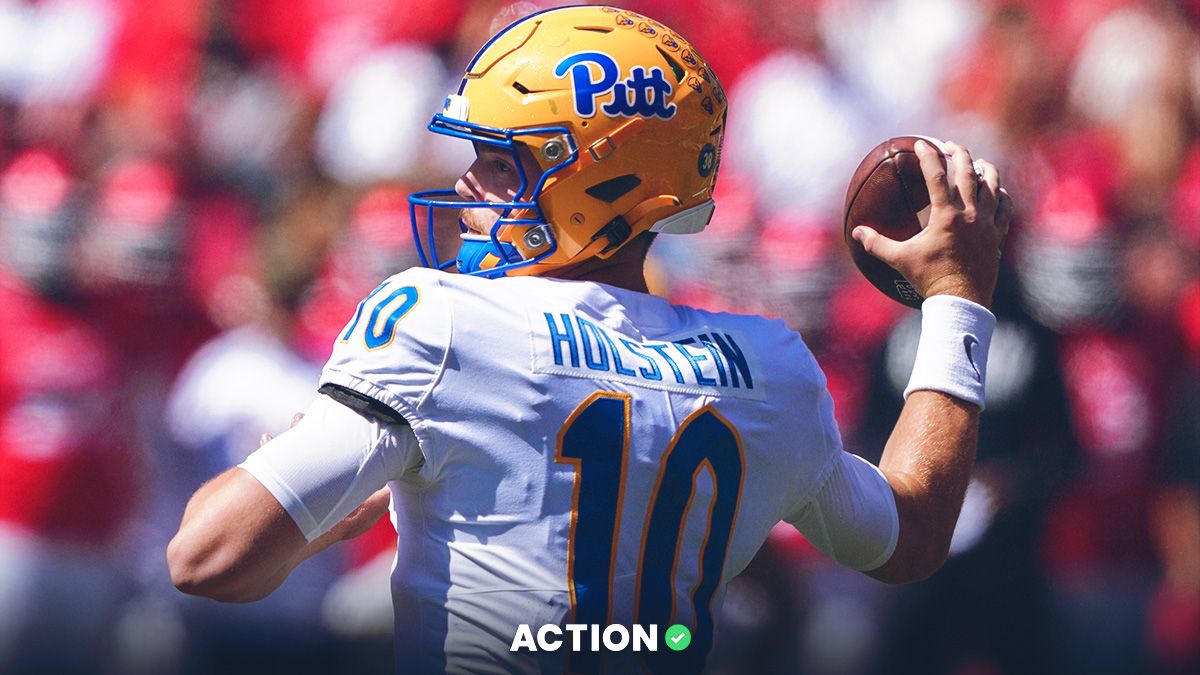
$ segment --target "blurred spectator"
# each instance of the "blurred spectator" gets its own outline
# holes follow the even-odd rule
[[[48,0],[40,3],[10,2],[0,3],[0,96],[29,103],[79,101],[93,95],[106,73],[107,61],[120,20],[113,0]]]
[[[1188,145],[1186,138],[1194,104],[1189,89],[1194,86],[1200,56],[1194,36],[1186,31],[1179,11],[1170,3],[1146,3],[1116,10],[1096,23],[1087,34],[1076,62],[1070,86],[1071,104],[1085,119],[1111,130],[1118,145],[1121,196],[1125,212],[1135,218],[1161,214]]]
[[[1161,570],[1160,579],[1148,608],[1147,639],[1156,672],[1172,674],[1190,673],[1200,668],[1200,451],[1200,389],[1195,382],[1200,381],[1194,368],[1189,373],[1170,422],[1160,467],[1162,484],[1149,513],[1150,527],[1158,553]]]
[[[175,273],[179,264],[184,225],[177,177],[166,165],[152,161],[135,159],[114,164],[102,177],[97,198],[80,242],[81,273],[89,287],[99,294],[110,297],[128,294],[149,302],[174,294]]]
[[[315,150],[318,163],[325,174],[346,185],[361,185],[416,173],[423,158],[421,149],[428,134],[424,128],[430,113],[444,97],[445,77],[442,64],[432,52],[418,47],[397,45],[373,52],[342,74],[333,87],[316,128]]]
[[[206,261],[206,287],[213,292],[232,292],[245,303],[239,322],[229,322],[228,329],[196,350],[174,383],[165,409],[165,424],[176,455],[167,460],[166,478],[172,489],[166,500],[177,521],[186,501],[202,481],[240,462],[258,446],[261,435],[287,429],[294,414],[305,411],[315,395],[321,362],[297,347],[296,313],[319,268],[324,238],[319,234],[306,245],[280,247],[281,241],[303,239],[309,221],[287,208],[258,243],[241,235],[238,219],[219,221],[226,233],[218,242],[225,257],[270,260],[279,267],[274,274],[260,275],[236,265],[221,265],[221,260]],[[188,629],[183,672],[253,673],[268,668],[297,673],[321,673],[365,661],[361,650],[351,650],[326,629],[320,612],[326,591],[346,567],[343,550],[332,549],[304,562],[270,598],[247,605],[221,605],[198,599],[177,597]],[[207,306],[220,311],[225,303],[215,298]],[[352,313],[353,301],[340,309],[344,317]]]
[[[0,231],[0,262],[7,273],[19,279],[27,289],[50,296],[64,294],[70,285],[71,253],[77,234],[77,211],[80,206],[77,181],[54,153],[41,149],[31,149],[18,156],[0,175],[0,217],[4,226]]]
[[[723,162],[752,181],[765,213],[769,215],[785,211],[813,216],[835,212],[844,197],[846,181],[863,155],[875,142],[866,136],[867,122],[865,113],[817,56],[784,49],[773,54],[749,69],[730,92],[729,131]],[[797,111],[803,111],[803,124],[797,124]]]
[[[207,60],[196,94],[190,101],[189,122],[193,130],[195,150],[207,172],[261,198],[269,198],[283,190],[287,180],[307,169],[306,149],[298,142],[311,113],[299,91],[269,66],[244,67],[228,55],[215,55]]]
[[[1024,304],[1038,320],[1055,331],[1068,418],[1080,454],[1069,479],[1050,502],[1042,541],[1045,572],[1051,583],[1049,617],[1061,636],[1052,643],[1055,668],[1078,667],[1096,673],[1127,673],[1145,661],[1146,645],[1140,634],[1149,590],[1151,551],[1143,520],[1153,482],[1154,448],[1160,438],[1167,390],[1182,353],[1181,342],[1169,327],[1171,298],[1178,298],[1188,265],[1175,259],[1173,246],[1158,246],[1140,204],[1130,203],[1116,187],[1125,179],[1119,154],[1119,138],[1105,132],[1091,132],[1045,150],[1053,170],[1046,189],[1016,237],[1013,248]]]
[[[323,93],[372,51],[390,43],[409,42],[438,47],[451,39],[466,3],[461,0],[374,0],[367,2],[338,2],[326,0],[264,0],[257,2],[231,3],[231,18],[235,36],[256,59],[275,62],[285,69],[286,76],[303,80],[318,93]]]
[[[146,399],[138,409],[147,439],[155,435],[163,390],[188,356],[211,334],[212,328],[185,290],[184,275],[188,254],[189,204],[180,174],[166,163],[142,156],[118,159],[102,168],[92,189],[92,199],[82,217],[76,260],[80,291],[86,295],[93,323],[109,335],[138,376],[134,385]]]
[[[1049,127],[1061,122],[1065,63],[1055,53],[1040,33],[1046,28],[1039,26],[1031,9],[1019,2],[997,2],[981,8],[985,12],[977,39],[959,43],[966,57],[946,63],[946,78],[942,88],[946,130],[942,133],[949,138],[970,138],[973,150],[1004,167],[1010,193],[1026,195],[1031,192],[1020,188],[1021,183],[1011,170],[1028,162],[1028,154]]]
[[[874,123],[861,148],[862,155],[881,138],[914,132],[924,127],[942,111],[943,103],[938,95],[947,69],[959,61],[954,56],[966,52],[981,24],[980,3],[963,0],[825,0],[819,3],[821,28],[835,72],[842,73],[853,101],[842,112],[866,117]],[[818,119],[813,126],[837,139],[832,127],[824,126]],[[839,178],[849,175],[844,171],[836,174]]]
[[[1060,331],[1092,325],[1105,325],[1115,317],[1122,300],[1120,245],[1122,232],[1113,217],[1114,204],[1106,197],[1115,180],[1102,145],[1105,137],[1089,134],[1072,138],[1047,152],[1056,173],[1042,178],[1046,181],[1040,194],[1034,196],[1033,210],[1010,235],[1018,282],[1023,302],[1030,314],[1045,326]]]
[[[0,670],[7,672],[89,672],[111,661],[111,625],[117,614],[125,580],[117,565],[119,541],[143,490],[138,450],[121,385],[125,377],[111,344],[91,327],[68,274],[77,225],[78,183],[63,164],[44,151],[31,150],[19,155],[0,174],[0,321],[0,491],[0,636]]]
[[[263,283],[260,260],[257,250],[258,224],[254,209],[245,201],[232,194],[217,193],[198,197],[195,201],[188,247],[190,252],[184,284],[191,297],[217,329],[227,330],[250,323],[265,314],[269,303]]]
[[[782,213],[766,221],[759,236],[758,263],[765,271],[768,314],[784,319],[792,329],[798,331],[812,344],[821,344],[825,328],[829,325],[829,304],[845,271],[845,259],[840,250],[837,229],[823,220],[805,220],[803,215]]]

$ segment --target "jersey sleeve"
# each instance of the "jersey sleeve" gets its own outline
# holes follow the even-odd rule
[[[312,541],[348,515],[372,494],[390,481],[419,468],[423,459],[414,435],[408,427],[393,425],[355,411],[325,395],[318,395],[298,424],[254,452],[239,466],[257,479],[276,499],[292,518],[308,541]]]
[[[839,564],[861,571],[877,569],[890,559],[897,545],[899,533],[898,514],[893,493],[886,479],[877,467],[854,455],[843,451],[836,457],[825,481],[817,491],[789,521],[809,542]]]
[[[792,439],[809,447],[797,447],[794,451],[817,462],[806,467],[816,479],[799,490],[784,520],[794,526],[816,547],[839,564],[861,571],[876,569],[888,561],[895,549],[899,534],[899,521],[893,492],[887,480],[876,466],[844,450],[825,376],[810,351],[797,337],[788,347],[799,393],[796,398],[797,407],[811,413],[811,423],[805,425],[807,432],[796,434]]]
[[[425,433],[421,406],[441,374],[450,348],[451,334],[451,315],[438,280],[438,272],[417,268],[394,275],[369,294],[358,306],[354,314],[337,337],[331,357],[322,371],[320,384],[324,391],[331,385],[349,390],[386,407],[408,423],[419,438]]]

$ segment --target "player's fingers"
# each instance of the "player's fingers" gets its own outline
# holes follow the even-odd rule
[[[1015,212],[1015,208],[1012,199],[1008,193],[1003,187],[999,189],[997,210],[994,223],[999,230],[1002,238],[1007,235]]]
[[[260,439],[259,448],[265,445],[273,439],[273,435],[265,433],[261,435]]]
[[[994,214],[998,205],[999,193],[999,178],[998,169],[991,163],[984,160],[975,160],[973,168],[981,182],[976,197],[976,208],[982,212],[990,214]]]
[[[893,267],[897,267],[897,262],[900,256],[902,243],[891,239],[879,233],[875,230],[867,226],[858,226],[852,232],[852,237],[861,243],[868,253]]]
[[[923,140],[918,140],[913,147],[920,163],[930,197],[931,205],[935,208],[944,207],[951,204],[947,172],[943,154],[931,144]]]
[[[965,209],[972,218],[976,209],[976,199],[980,180],[974,169],[972,157],[966,148],[956,143],[950,142],[946,144],[951,153],[949,169],[953,185],[951,191],[952,197],[957,197],[957,205]]]
[[[291,427],[295,427],[304,417],[304,413],[295,413],[291,421]]]

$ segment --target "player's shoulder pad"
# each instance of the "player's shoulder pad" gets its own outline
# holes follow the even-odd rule
[[[792,329],[783,320],[758,317],[761,324],[756,331],[764,342],[764,352],[772,355],[776,362],[773,366],[774,371],[785,376],[793,386],[806,390],[824,390],[827,385],[826,378],[814,355],[800,333]]]
[[[420,406],[439,376],[449,352],[452,332],[451,314],[440,279],[443,273],[423,268],[414,268],[394,275],[382,283],[363,299],[335,339],[333,352],[322,373],[321,384],[333,383],[365,395],[390,407],[415,426],[421,418]]]

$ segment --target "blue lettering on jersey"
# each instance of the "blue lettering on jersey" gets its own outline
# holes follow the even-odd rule
[[[664,373],[670,372],[675,383],[684,386],[725,387],[742,390],[755,390],[749,360],[741,347],[731,334],[714,332],[679,338],[672,342],[646,340],[638,342],[614,333],[590,320],[567,313],[554,314],[543,312],[548,329],[549,349],[555,366],[640,379],[649,382],[664,382]]]
[[[642,378],[653,381],[662,381],[662,376],[661,372],[653,358],[647,356],[640,351],[641,347],[635,343],[622,337],[620,341],[630,352],[644,360],[649,364],[649,370],[645,367],[639,368],[639,373]]]
[[[709,350],[718,369],[719,385],[723,387],[728,385],[728,381],[724,364],[719,350],[708,335],[703,333],[698,336],[699,341]]]
[[[646,347],[658,353],[661,358],[667,362],[671,369],[678,383],[683,384],[685,383],[682,372],[677,366],[668,353],[669,343],[651,343],[644,343]]]
[[[556,325],[554,317],[549,313],[544,313],[548,325],[555,365],[563,365],[563,355],[561,349],[563,342],[568,346],[570,353],[570,362],[572,367],[579,368],[579,356],[577,344],[575,338],[575,330],[568,314],[562,314],[563,330],[559,331]]]
[[[600,330],[600,335],[607,343],[613,356],[614,369],[619,374],[627,376],[636,376],[635,371],[625,368],[621,360],[620,353],[607,331]]]
[[[601,52],[581,52],[565,58],[556,65],[554,75],[560,78],[570,75],[576,114],[583,118],[595,117],[597,99],[611,92],[611,99],[600,108],[605,115],[612,117],[657,117],[665,120],[674,118],[678,106],[667,101],[673,90],[662,69],[656,66],[648,70],[641,66],[633,66],[627,79],[621,81],[617,62],[611,55]],[[589,64],[599,67],[599,79],[593,79],[594,70]]]
[[[753,389],[753,381],[748,363],[741,349],[730,335],[725,335],[723,340],[721,335],[714,332],[713,338],[725,358],[731,364],[730,371],[733,387],[738,387],[738,377],[739,371],[746,382],[746,388]]]
[[[703,376],[700,366],[700,362],[709,360],[706,355],[698,353],[694,354],[689,350],[685,349],[683,345],[695,344],[696,340],[692,338],[688,338],[675,343],[678,350],[691,365],[696,377],[697,383],[706,386],[716,386],[717,380]]]
[[[582,348],[586,364],[589,369],[600,371],[609,371],[609,360],[607,351],[601,335],[601,329],[590,321],[576,317],[579,328],[579,332],[582,343]],[[594,336],[599,355],[593,360],[591,342],[589,332]]]

